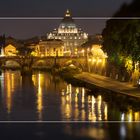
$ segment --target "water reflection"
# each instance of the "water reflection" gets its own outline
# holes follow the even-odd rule
[[[42,116],[43,102],[43,97],[42,88],[44,80],[44,78],[43,74],[38,73],[40,74],[36,75],[33,75],[32,78],[34,85],[37,89],[37,106],[38,116],[38,120],[42,120]]]
[[[9,113],[10,115],[13,104],[13,100],[14,92],[18,85],[17,83],[19,83],[19,87],[21,83],[19,78],[15,78],[18,77],[19,77],[20,73],[16,72],[12,72],[12,73],[7,71],[4,73],[2,73],[1,78],[1,85],[2,83],[1,88],[1,90],[3,102],[7,111],[8,115]]]
[[[107,103],[103,101],[102,102],[102,97],[100,94],[96,99],[93,95],[89,95],[85,94],[85,88],[79,87],[74,87],[70,84],[68,84],[65,89],[62,89],[61,96],[61,109],[62,115],[64,120],[72,120],[70,119],[76,120],[80,120],[84,121],[87,120],[92,121],[96,121],[107,120]]]
[[[130,122],[135,121],[140,121],[140,112],[136,111],[136,112],[129,108],[128,111],[129,112],[123,113],[121,115],[121,121],[125,121],[126,120]]]
[[[19,71],[4,71],[0,77],[1,88],[0,99],[0,120],[40,120],[71,121],[73,120],[76,121],[130,121],[128,122],[135,121],[140,121],[140,109],[137,109],[128,105],[124,106],[126,107],[125,111],[120,111],[119,105],[115,103],[119,100],[112,100],[108,95],[107,101],[102,93],[94,94],[94,91],[89,95],[84,87],[75,87],[63,81],[60,77],[41,72],[35,72],[32,76],[26,77],[21,77]],[[125,104],[123,101],[121,104]]]

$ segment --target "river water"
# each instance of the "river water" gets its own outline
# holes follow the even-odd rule
[[[83,87],[73,86],[72,84],[68,83],[63,80],[58,76],[43,72],[34,72],[33,75],[21,77],[19,71],[8,71],[4,71],[0,76],[0,121],[16,121],[27,122],[31,123],[33,121],[39,122],[42,121],[46,122],[50,124],[49,130],[46,128],[50,135],[54,132],[59,135],[66,137],[63,135],[69,136],[69,138],[74,137],[79,138],[105,139],[105,138],[110,139],[114,132],[117,140],[119,138],[123,139],[127,137],[131,138],[140,134],[135,133],[140,129],[139,123],[132,123],[132,121],[140,121],[140,108],[136,106],[140,102],[134,100],[127,97],[115,94],[108,93],[104,93],[101,91],[90,91]],[[44,132],[41,130],[38,135],[39,137],[44,135]],[[116,129],[112,126],[116,124],[117,131],[112,129]],[[35,130],[36,135],[39,132]],[[110,128],[112,132],[110,134]],[[54,124],[53,122],[58,123]],[[129,133],[129,135],[126,134]]]

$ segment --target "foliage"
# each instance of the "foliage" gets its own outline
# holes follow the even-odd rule
[[[23,56],[30,56],[31,54],[34,50],[33,48],[23,47],[19,47],[18,50],[18,55]]]
[[[133,66],[132,59],[129,55],[125,60],[125,66],[128,72],[131,72],[133,70]]]
[[[103,36],[104,40],[103,45],[103,49],[106,53],[107,51],[109,61],[113,62],[116,66],[123,65],[125,66],[128,71],[131,71],[133,68],[135,63],[140,61],[140,20],[138,19],[112,19],[108,20],[105,28],[103,31]],[[140,5],[140,3],[137,1],[139,0],[135,0],[132,4],[128,5],[123,5],[123,7],[114,15],[119,17],[124,16],[130,16],[132,11],[136,11],[132,14],[139,15],[140,13],[138,10],[132,8],[136,3]],[[130,61],[128,60],[132,60],[131,66],[129,63]]]

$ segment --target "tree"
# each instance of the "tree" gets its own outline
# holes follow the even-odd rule
[[[23,47],[19,47],[18,50],[18,55],[28,57],[26,56],[31,56],[32,51],[34,51],[34,49],[33,48]]]
[[[104,40],[103,45],[103,49],[108,55],[108,61],[116,67],[116,68],[119,67],[120,71],[123,66],[126,70],[126,72],[132,73],[134,73],[140,63],[140,20],[136,19],[112,19],[108,20],[105,28],[102,33],[103,35]],[[115,17],[121,17],[126,16],[124,17],[135,16],[139,16],[140,14],[139,9],[140,3],[138,0],[134,0],[130,5],[123,5],[120,9],[114,16]],[[135,84],[139,77],[138,73],[135,81]],[[130,60],[131,62],[132,67],[130,72]]]

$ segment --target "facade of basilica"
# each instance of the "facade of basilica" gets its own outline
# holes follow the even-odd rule
[[[86,42],[88,38],[88,34],[82,31],[82,29],[77,27],[73,19],[69,10],[67,10],[64,17],[61,22],[58,28],[59,29],[55,29],[47,35],[47,38],[50,39],[59,39],[63,41],[64,43],[64,51],[65,55],[70,54],[76,55],[78,52],[79,47],[84,43]]]

